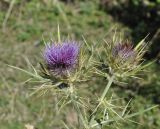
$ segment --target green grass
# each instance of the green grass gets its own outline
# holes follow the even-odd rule
[[[82,41],[82,34],[90,44],[94,43],[101,43],[109,30],[111,28],[116,25],[118,29],[120,29],[128,33],[131,31],[126,27],[113,21],[112,17],[100,10],[98,4],[97,0],[82,2],[78,1],[73,4],[66,4],[61,2],[55,3],[44,2],[39,0],[32,0],[27,2],[21,1],[17,1],[8,20],[5,28],[5,32],[0,31],[0,75],[0,128],[5,129],[20,129],[24,128],[25,124],[33,124],[39,129],[56,129],[65,127],[61,124],[61,120],[65,121],[69,123],[73,121],[64,116],[75,113],[73,111],[67,108],[60,115],[57,111],[55,103],[58,101],[54,95],[50,94],[44,97],[29,97],[29,94],[33,91],[31,88],[36,85],[32,83],[24,83],[29,77],[21,72],[8,67],[8,64],[30,70],[30,68],[26,61],[27,57],[36,68],[39,61],[42,60],[41,53],[44,46],[43,42],[43,38],[47,41],[52,38],[56,40],[57,34],[57,25],[59,24],[61,31],[61,35],[66,36],[70,35],[74,39]],[[157,108],[133,119],[142,124],[141,126],[137,124],[130,123],[121,125],[121,129],[155,129],[160,128],[160,115],[159,117],[160,110]],[[140,109],[143,109],[153,105],[152,97],[147,97],[129,90],[123,90],[120,88],[113,88],[113,93],[116,93],[116,96],[121,96],[125,98],[130,98],[127,96],[134,93],[134,100],[132,104],[134,112]],[[152,73],[149,73],[145,80],[139,82],[141,87],[146,86],[145,90],[152,85],[156,90],[160,89],[160,78],[158,78],[159,73],[155,70],[156,65],[150,68]],[[2,27],[3,20],[7,12],[7,8],[6,11],[0,11],[0,27]],[[96,92],[100,84],[105,82],[97,82],[93,88],[89,87],[90,91]],[[154,77],[150,79],[151,74],[154,74]],[[125,101],[116,103],[126,103]],[[112,36],[112,33],[107,34]],[[150,92],[146,93],[150,95]]]

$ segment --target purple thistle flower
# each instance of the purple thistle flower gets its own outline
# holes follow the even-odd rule
[[[63,42],[60,44],[54,44],[47,46],[44,52],[44,58],[47,64],[47,66],[50,72],[51,71],[54,75],[61,76],[66,76],[68,72],[71,72],[76,66],[78,62],[79,49],[80,49],[79,45],[75,42]]]
[[[125,61],[129,59],[133,59],[135,56],[135,52],[133,48],[133,45],[132,45],[128,43],[118,43],[118,44],[114,46],[112,50],[113,56],[118,57],[123,60]]]

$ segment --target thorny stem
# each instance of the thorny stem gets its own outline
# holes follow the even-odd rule
[[[100,97],[100,101],[101,103],[104,99],[110,87],[113,82],[114,78],[114,76],[113,74],[110,78],[108,83],[105,88],[103,93],[102,94],[101,99]]]
[[[125,120],[126,119],[127,120],[128,119],[136,116],[144,113],[148,111],[152,110],[152,109],[157,107],[157,105],[156,105],[154,106],[153,106],[144,110],[143,110],[139,112],[133,113],[129,115],[124,116],[123,120],[124,119]],[[105,121],[102,121],[101,123],[102,125],[113,122],[120,119],[121,118],[117,117],[116,118]],[[91,126],[92,128],[97,126],[100,124],[95,123],[97,124],[94,124]]]
[[[89,129],[88,125],[87,125],[83,116],[80,109],[78,104],[76,102],[76,96],[72,93],[73,91],[73,85],[70,85],[71,91],[71,97],[72,103],[74,107],[77,112],[78,117],[80,118],[83,123],[84,127],[87,129]]]
[[[100,100],[98,104],[91,115],[91,121],[93,117],[93,116],[97,111],[98,108],[102,103],[108,91],[112,84],[114,79],[114,75],[112,75],[109,79],[109,80],[100,98]]]

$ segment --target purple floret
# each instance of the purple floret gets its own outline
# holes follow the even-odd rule
[[[79,45],[75,42],[63,42],[60,44],[52,44],[46,47],[45,51],[44,52],[44,58],[47,64],[48,68],[53,74],[61,76],[66,75],[67,75],[67,72],[71,72],[76,66],[78,61],[79,49],[80,49]]]
[[[135,51],[133,50],[133,46],[131,44],[125,43],[124,44],[121,43],[117,44],[117,45],[113,47],[113,52],[112,50],[113,56],[117,56],[122,59],[125,60],[126,60],[135,56]]]

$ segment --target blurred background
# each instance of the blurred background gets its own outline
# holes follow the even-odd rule
[[[59,24],[62,36],[67,37],[69,35],[74,39],[82,41],[82,34],[90,44],[103,42],[103,40],[113,36],[112,31],[115,27],[118,32],[123,32],[125,38],[129,39],[136,44],[142,39],[148,35],[147,40],[152,43],[144,58],[148,61],[156,60],[147,70],[148,72],[143,76],[144,80],[139,80],[131,79],[126,86],[113,86],[112,89],[115,95],[120,97],[125,98],[126,102],[121,103],[126,103],[130,98],[134,98],[131,105],[135,110],[140,110],[156,104],[160,105],[160,26],[160,0],[0,0],[0,129],[25,129],[25,125],[29,124],[33,125],[39,129],[63,129],[63,126],[60,121],[61,120],[67,121],[72,124],[76,121],[74,121],[75,114],[72,110],[68,109],[61,115],[55,115],[55,102],[57,101],[53,96],[49,95],[42,98],[28,97],[32,90],[30,88],[34,86],[34,84],[29,84],[25,81],[30,78],[25,74],[10,68],[6,65],[8,64],[30,70],[29,61],[36,67],[39,60],[42,60],[42,50],[44,46],[44,40],[48,41],[52,38],[56,41],[57,33],[57,25]],[[134,119],[141,124],[129,123],[122,124],[119,128],[126,129],[160,129],[160,111],[159,107],[155,109],[137,117]],[[98,86],[98,82],[94,87],[90,87],[90,91],[96,92]]]

